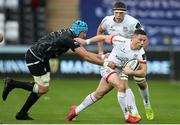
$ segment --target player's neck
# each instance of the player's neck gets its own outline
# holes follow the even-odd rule
[[[119,23],[121,23],[123,20],[116,19],[115,17],[113,18],[114,22]]]
[[[130,46],[131,50],[136,50],[135,46],[133,45],[132,40]]]

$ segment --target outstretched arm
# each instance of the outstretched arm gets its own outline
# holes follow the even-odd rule
[[[91,43],[100,42],[104,42],[105,41],[107,43],[111,44],[111,40],[112,36],[110,35],[98,35],[96,36],[95,36],[91,38],[86,40],[79,38],[75,38],[74,40],[80,43],[82,46],[87,45]]]
[[[114,64],[115,63],[105,61],[100,58],[98,54],[93,53],[86,51],[83,47],[80,47],[76,48],[74,52],[83,58],[83,59],[88,61],[89,62],[94,63],[92,64],[97,64],[103,66],[108,66],[113,69],[117,66]]]

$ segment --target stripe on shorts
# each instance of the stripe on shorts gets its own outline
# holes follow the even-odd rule
[[[117,72],[114,71],[110,73],[109,73],[107,77],[106,76],[106,80],[108,83],[108,78],[113,74]]]

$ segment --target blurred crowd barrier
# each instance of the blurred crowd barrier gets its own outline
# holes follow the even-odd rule
[[[145,30],[148,34],[150,44],[150,47],[159,46],[164,47],[173,45],[174,46],[180,46],[180,1],[178,0],[124,0],[124,1],[127,5],[127,13],[132,16],[136,18],[141,22],[145,29]],[[107,15],[111,15],[113,11],[112,12],[113,5],[115,1],[113,0],[81,0],[80,3],[80,14],[82,19],[86,21],[89,25],[89,29],[88,36],[89,37],[96,35],[96,30],[102,19]]]
[[[46,19],[45,10],[46,4],[46,0],[0,0],[0,31],[4,36],[4,40],[3,44],[8,45],[28,45],[37,40],[37,38],[41,37],[42,36],[46,33],[45,27],[46,27],[45,23]]]
[[[82,59],[78,56],[73,54],[65,54],[59,59],[51,59],[50,61],[51,71],[53,75],[51,76],[57,76],[58,78],[63,77],[73,78],[71,77],[79,78],[91,78],[89,77],[99,78],[100,76],[99,70],[99,66],[88,62]],[[175,52],[173,59],[174,60],[174,64],[172,65],[171,59],[169,57],[169,53],[167,52],[147,52],[148,58],[148,74],[147,78],[150,79],[164,79],[169,80],[171,79],[180,80],[180,67],[179,62],[180,64],[180,60],[179,56],[180,52]],[[1,58],[0,61],[0,74],[2,77],[5,76],[12,76],[14,75],[25,76],[29,75],[29,71],[25,63],[24,54],[24,53],[19,51],[19,53],[0,53]],[[174,70],[171,69],[174,68]]]
[[[105,16],[113,14],[112,10],[115,0],[59,0],[0,0],[0,32],[4,34],[5,40],[4,44],[9,45],[28,45],[36,41],[40,37],[51,31],[56,30],[60,28],[68,28],[69,26],[75,19],[80,18],[88,23],[89,29],[87,36],[88,38],[92,36],[96,35],[96,30],[101,21]],[[125,2],[127,5],[127,13],[138,19],[141,22],[148,34],[150,47],[162,47],[166,48],[170,46],[180,46],[180,1],[178,0],[126,0]]]

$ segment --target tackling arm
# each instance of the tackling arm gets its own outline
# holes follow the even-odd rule
[[[95,36],[91,38],[86,40],[79,38],[74,38],[74,40],[78,42],[79,43],[81,44],[79,45],[85,46],[83,45],[87,45],[91,43],[100,42],[104,42],[105,41],[107,43],[111,44],[111,40],[112,36],[110,35],[98,35],[96,36]]]
[[[111,62],[107,62],[99,58],[99,55],[97,54],[86,51],[83,47],[79,47],[77,48],[76,48],[74,52],[80,56],[85,60],[94,64],[97,64],[103,66],[108,66],[113,69],[117,66],[115,64]]]
[[[95,42],[101,42],[99,41],[104,42],[105,42],[109,44],[111,44],[111,40],[112,36],[110,35],[99,35],[95,36],[91,38],[86,40],[86,44],[89,44]]]

